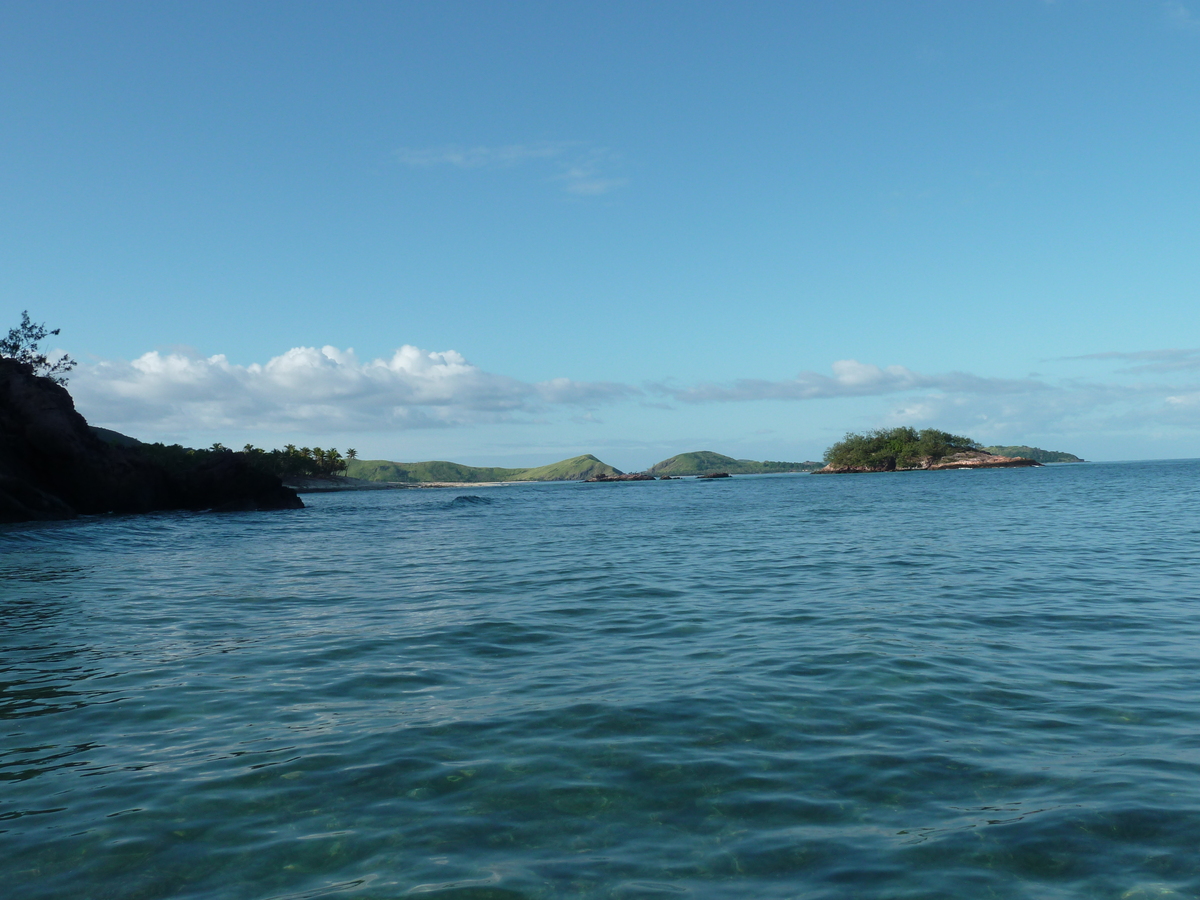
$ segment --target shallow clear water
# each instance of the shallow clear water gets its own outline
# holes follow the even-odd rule
[[[306,511],[253,514],[175,514],[3,527],[0,536],[0,885],[16,898],[390,898],[643,898],[1151,898],[1200,896],[1200,461],[836,477],[788,476],[689,481],[308,495]]]

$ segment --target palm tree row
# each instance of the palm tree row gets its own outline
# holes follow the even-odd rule
[[[345,457],[335,448],[325,449],[318,447],[297,447],[293,444],[287,444],[282,450],[278,449],[267,451],[246,443],[242,451],[255,465],[280,476],[299,475],[330,476],[346,470],[347,461],[357,458],[357,450],[349,449]]]
[[[205,449],[186,448],[177,444],[168,446],[161,443],[140,444],[141,451],[171,471],[183,471],[191,469],[216,455],[239,452],[256,469],[279,477],[298,476],[331,476],[345,471],[347,462],[357,458],[357,450],[349,449],[344,457],[336,448],[304,447],[297,448],[294,444],[288,444],[282,449],[265,450],[248,443],[239,451],[234,451],[218,442]]]

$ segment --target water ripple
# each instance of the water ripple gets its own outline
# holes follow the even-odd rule
[[[1200,665],[1200,572],[1194,564],[1200,463],[1178,462],[835,478],[792,476],[608,486],[516,485],[453,496],[430,490],[318,495],[297,515],[102,517],[0,529],[0,875],[25,898],[388,898],[843,897],[1155,898],[1200,896]]]

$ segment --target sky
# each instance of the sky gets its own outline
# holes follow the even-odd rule
[[[1028,444],[1098,459],[1200,457],[1200,1],[794,2],[55,3],[1,1],[0,18],[0,312],[14,325],[23,311],[62,332],[50,343],[78,360],[69,388],[88,421],[139,437],[189,445],[354,447],[361,457],[532,466],[587,452],[627,471],[700,448],[748,459],[811,460],[847,432],[902,425],[939,428],[992,444]]]

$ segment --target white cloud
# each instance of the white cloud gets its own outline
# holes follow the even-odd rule
[[[111,361],[79,366],[70,385],[81,412],[96,424],[143,434],[270,431],[312,434],[372,432],[464,426],[501,422],[568,421],[599,424],[592,410],[630,400],[670,415],[672,409],[729,403],[891,398],[891,408],[877,406],[868,418],[876,423],[940,427],[970,434],[984,441],[1014,442],[1026,435],[1138,435],[1157,428],[1189,434],[1200,430],[1200,351],[1168,350],[1091,354],[1087,359],[1138,365],[1118,370],[1109,381],[1040,378],[1004,379],[959,372],[927,374],[900,365],[880,366],[847,359],[832,363],[830,375],[808,371],[786,380],[740,379],[730,383],[651,384],[642,389],[616,382],[587,382],[560,377],[533,383],[482,370],[454,351],[433,352],[406,345],[384,358],[361,361],[352,349],[296,347],[261,364],[237,365],[222,355],[204,357],[192,351],[149,352],[130,362]],[[1167,384],[1146,372],[1171,372],[1180,377]]]
[[[449,426],[510,419],[555,405],[590,407],[637,393],[636,389],[619,384],[578,382],[563,378],[535,384],[483,371],[455,351],[433,352],[405,345],[386,358],[361,363],[352,349],[297,347],[262,364],[234,365],[223,354],[207,357],[181,352],[149,352],[131,362],[104,362],[79,368],[71,387],[81,411],[93,422],[119,427],[153,425],[159,430],[209,431],[232,428],[302,428],[309,431],[381,430]]]
[[[544,164],[551,169],[550,180],[558,182],[567,193],[579,196],[595,196],[607,193],[626,184],[628,179],[611,174],[620,160],[610,149],[579,142],[536,142],[495,146],[475,146],[449,145],[427,148],[400,148],[396,153],[397,161],[409,166],[421,168],[448,166],[455,168],[493,170],[510,168],[524,164]]]

